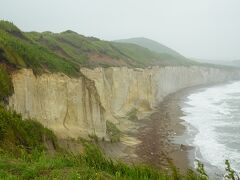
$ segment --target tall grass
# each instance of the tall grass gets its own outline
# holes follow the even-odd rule
[[[53,147],[57,148],[57,145],[56,138],[52,131],[42,126],[39,122],[29,119],[23,120],[21,116],[15,112],[8,110],[7,111],[4,107],[0,106],[0,148],[9,152],[17,156],[21,155],[23,149],[30,153],[30,152],[36,149],[38,150],[42,150],[46,149],[45,146],[45,142],[47,141],[51,143],[52,143]]]
[[[13,87],[10,75],[9,74],[7,71],[6,66],[4,64],[0,64],[0,103],[1,101],[5,101],[7,100],[5,99],[13,93]]]
[[[66,74],[70,76],[79,76],[79,67],[68,60],[57,55],[48,50],[47,48],[39,45],[33,42],[24,35],[23,33],[10,23],[6,25],[6,22],[0,20],[0,61],[4,61],[4,63],[20,68],[27,67],[32,68],[35,73],[52,72],[61,72]],[[22,36],[18,35],[21,34]]]
[[[25,180],[32,179],[74,179],[115,179],[146,180],[150,179],[157,180],[185,180],[204,180],[209,179],[204,169],[204,167],[199,161],[199,167],[196,172],[190,170],[183,176],[174,165],[169,165],[170,170],[161,170],[145,165],[128,165],[122,162],[112,160],[105,155],[96,144],[82,140],[84,151],[82,154],[74,155],[59,148],[56,137],[50,130],[45,128],[40,124],[32,120],[25,120],[17,113],[7,110],[3,107],[0,107],[0,179],[21,179]],[[224,177],[234,180],[237,179],[235,171],[234,172],[230,166],[230,162],[226,161],[227,168],[226,170],[228,174]],[[48,151],[47,141],[52,143],[54,147],[53,153],[49,154]]]
[[[120,140],[121,135],[121,131],[118,129],[116,125],[109,121],[106,122],[107,129],[107,133],[110,138],[110,141],[113,142],[119,142]]]

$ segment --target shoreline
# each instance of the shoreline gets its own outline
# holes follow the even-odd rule
[[[197,129],[193,134],[189,134],[187,122],[180,118],[184,115],[181,109],[185,104],[187,98],[190,94],[200,92],[209,87],[229,83],[227,82],[223,83],[214,83],[186,88],[168,95],[163,100],[155,110],[149,115],[141,119],[133,121],[137,127],[134,131],[126,132],[126,136],[130,139],[113,144],[104,142],[101,146],[110,157],[123,161],[130,164],[145,164],[162,169],[169,169],[170,162],[179,169],[182,174],[186,173],[190,169],[194,170],[194,162],[196,155],[197,147],[189,145],[197,132]],[[205,162],[204,161],[205,168],[208,168],[220,174],[217,168]],[[214,174],[208,172],[211,177],[218,177]],[[125,141],[128,141],[127,145]]]
[[[186,140],[185,134],[188,128],[183,124],[184,120],[180,119],[183,115],[181,108],[181,104],[186,100],[187,96],[193,92],[195,92],[203,86],[199,87],[186,88],[175,93],[169,95],[165,97],[158,107],[156,111],[151,114],[149,118],[140,120],[144,124],[143,127],[139,128],[138,138],[141,142],[136,149],[136,153],[141,160],[145,163],[161,168],[168,168],[169,163],[173,163],[181,172],[186,172],[190,168],[194,167],[195,151],[195,147],[187,145]]]

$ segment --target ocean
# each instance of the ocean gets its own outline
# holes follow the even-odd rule
[[[203,162],[215,167],[223,172],[225,168],[225,160],[230,160],[231,165],[234,170],[240,171],[240,81],[220,85],[209,87],[204,88],[196,92],[189,95],[183,104],[181,108],[183,112],[183,116],[180,118],[185,121],[184,123],[187,127],[187,132],[190,137],[187,141],[187,144],[191,145],[196,147],[195,158]]]

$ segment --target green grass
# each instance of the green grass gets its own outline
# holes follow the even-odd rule
[[[90,37],[86,37],[78,34],[72,31],[64,31],[66,32],[58,33],[45,32],[43,33],[31,32],[26,34],[31,40],[47,48],[52,52],[62,57],[69,59],[71,59],[73,62],[81,64],[83,66],[98,66],[101,64],[106,66],[107,64],[100,62],[99,63],[95,62],[97,64],[89,64],[89,57],[90,55],[94,55],[107,56],[113,59],[126,59],[127,57],[123,55],[117,50],[115,48],[111,43],[97,39],[97,38]],[[111,65],[111,62],[108,63]]]
[[[35,151],[30,154],[27,152],[23,151],[20,157],[16,158],[5,151],[0,151],[0,178],[5,179],[63,179],[63,180],[68,179],[120,179],[142,180],[155,179],[173,179],[173,173],[171,172],[160,171],[156,169],[146,166],[142,165],[134,166],[127,165],[121,162],[112,161],[111,159],[106,158],[97,146],[92,144],[87,143],[85,146],[85,152],[80,155],[75,155],[64,152],[58,153],[52,156],[48,155],[43,151]],[[184,176],[180,175],[177,170],[175,176],[183,180]],[[196,174],[193,173],[187,177],[194,177],[194,179],[198,178]]]
[[[5,151],[0,151],[0,179],[22,179],[26,180],[31,179],[60,179],[64,180],[71,179],[73,180],[78,179],[97,179],[136,180],[134,179],[142,180],[146,180],[150,179],[157,180],[181,180],[185,179],[194,180],[202,180],[207,178],[205,176],[197,175],[194,171],[189,171],[185,176],[180,174],[176,168],[173,168],[169,171],[162,171],[149,166],[141,165],[128,165],[121,162],[110,160],[112,159],[107,158],[97,146],[90,143],[84,143],[85,150],[83,154],[76,155],[70,154],[66,152],[59,152],[51,156],[47,154],[43,151],[34,151],[30,153],[23,151],[20,157],[16,158]]]
[[[111,143],[112,142],[119,142],[120,140],[121,135],[121,131],[116,127],[116,125],[109,121],[108,120],[106,124],[107,128],[107,134],[109,135]]]
[[[119,61],[124,62],[124,66],[135,67],[143,67],[157,65],[165,66],[168,65],[187,65],[198,64],[183,57],[176,57],[169,54],[162,54],[151,51],[148,49],[137,45],[125,43],[120,43],[105,41],[92,37],[86,37],[75,32],[69,30],[61,33],[56,33],[46,32],[42,33],[34,32],[25,33],[25,35],[34,42],[40,45],[46,47],[50,51],[77,64],[81,64],[81,66],[85,66],[89,67],[100,66],[106,67],[113,66],[120,66],[115,63]],[[88,58],[92,55],[97,55],[107,57],[116,61],[104,62],[100,62],[96,61],[92,64]]]
[[[127,113],[128,120],[132,120],[135,121],[133,120],[138,120],[137,114],[138,112],[139,111],[135,108],[133,109]]]
[[[93,37],[86,37],[78,34],[72,31],[67,31],[60,33],[56,33],[46,32],[42,33],[34,32],[24,33],[13,24],[6,21],[0,21],[0,62],[16,68],[31,68],[37,74],[48,72],[62,72],[69,76],[75,76],[73,77],[80,76],[79,67],[84,66],[90,67],[101,66],[106,67],[113,66],[126,65],[130,67],[144,67],[152,65],[167,65],[172,64],[181,65],[187,62],[186,60],[173,58],[171,55],[159,54],[137,45],[104,41]],[[108,59],[108,61],[90,60],[91,56],[95,55]]]
[[[184,58],[178,58],[168,54],[160,54],[149,50],[140,46],[132,44],[103,41],[96,38],[83,36],[71,31],[66,31],[62,33],[53,33],[49,32],[39,33],[35,32],[25,33],[28,38],[39,44],[48,48],[48,49],[62,57],[72,59],[74,62],[79,63],[84,66],[114,66],[114,63],[109,62],[109,64],[102,62],[94,62],[97,64],[89,64],[89,56],[95,54],[100,56],[104,56],[109,57],[118,61],[122,60],[127,65],[131,67],[144,67],[154,65],[185,65],[194,63]]]
[[[0,29],[3,31],[10,33],[10,34],[18,37],[21,38],[25,39],[27,37],[24,37],[24,36],[20,29],[13,24],[13,23],[6,21],[0,21]]]
[[[35,73],[52,72],[62,72],[70,76],[79,76],[79,67],[74,64],[66,59],[63,58],[49,51],[48,49],[33,42],[29,39],[19,30],[22,35],[23,36],[19,36],[19,35],[12,31],[11,25],[6,26],[7,23],[4,21],[0,21],[0,62],[13,66],[17,68],[32,68]]]
[[[81,142],[84,147],[84,152],[81,154],[74,155],[65,151],[58,146],[57,140],[54,133],[37,122],[27,119],[23,119],[21,115],[1,107],[0,110],[0,179],[22,180],[35,179],[40,179],[44,180],[51,179],[69,180],[82,179],[97,179],[136,180],[146,180],[150,179],[157,180],[205,180],[207,177],[203,164],[199,162],[199,166],[196,172],[189,170],[184,176],[169,162],[169,170],[167,171],[144,165],[128,165],[122,162],[113,160],[107,157],[99,148],[96,143],[82,140]],[[227,176],[232,180],[236,174],[230,166],[230,162],[226,161],[226,166]],[[55,150],[50,153],[46,142],[52,142]]]
[[[5,101],[7,100],[5,99],[13,93],[13,87],[10,75],[9,74],[7,71],[6,66],[4,64],[0,64],[0,103],[1,101]]]
[[[189,60],[181,56],[177,57],[170,54],[154,52],[146,48],[133,44],[104,41],[93,37],[86,37],[70,30],[60,33],[45,32],[41,33],[35,32],[23,32],[12,23],[5,21],[0,21],[0,62],[16,68],[31,68],[37,74],[47,72],[61,72],[69,76],[76,77],[80,75],[79,68],[82,67],[94,67],[99,66],[103,67],[118,66],[141,67],[141,68],[158,65],[161,66],[183,66],[196,65],[209,66],[203,64],[197,63]],[[101,57],[99,59],[95,57],[95,56]]]
[[[29,119],[22,120],[22,116],[1,106],[0,107],[0,148],[16,155],[22,154],[21,153],[21,151],[24,150],[31,152],[35,149],[41,150],[45,150],[45,144],[47,141],[52,143],[53,147],[57,148],[57,144],[55,135],[48,129],[43,127],[39,122]]]

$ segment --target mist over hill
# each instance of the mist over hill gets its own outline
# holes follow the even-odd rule
[[[135,44],[146,48],[154,52],[161,53],[165,53],[176,57],[183,58],[184,58],[181,54],[170,48],[162,44],[158,43],[158,42],[147,38],[141,37],[135,37],[137,38],[132,38],[126,39],[116,40],[116,42],[127,43]]]
[[[240,60],[234,60],[230,61],[224,60],[217,60],[205,59],[193,58],[189,58],[196,62],[203,63],[211,64],[214,65],[218,65],[222,66],[229,67],[239,68],[240,66]]]

